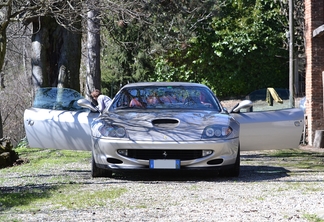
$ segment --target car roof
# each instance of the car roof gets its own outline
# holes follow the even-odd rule
[[[207,86],[199,83],[183,82],[139,82],[137,83],[130,83],[124,86],[123,88],[126,87],[135,87],[152,86],[196,86],[209,88]]]

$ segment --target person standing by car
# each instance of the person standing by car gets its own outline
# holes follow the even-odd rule
[[[100,113],[102,113],[103,112],[105,108],[109,107],[110,103],[111,105],[112,100],[111,98],[105,95],[102,95],[99,89],[94,89],[92,93],[91,94],[92,98],[97,101],[98,104],[97,107]]]

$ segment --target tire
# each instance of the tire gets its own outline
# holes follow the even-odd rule
[[[110,170],[104,169],[97,167],[94,157],[93,153],[92,153],[91,170],[91,175],[93,178],[100,177],[112,177],[112,171]]]
[[[225,177],[238,177],[240,173],[240,147],[239,147],[235,163],[233,167],[233,168],[225,170],[220,171],[220,176]]]

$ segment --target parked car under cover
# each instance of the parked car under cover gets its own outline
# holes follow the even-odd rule
[[[146,83],[134,83],[124,86],[115,96],[110,106],[103,113],[99,113],[94,105],[72,89],[60,88],[41,88],[37,91],[32,108],[25,109],[24,120],[29,147],[78,150],[87,150],[92,152],[92,177],[111,176],[115,172],[130,170],[161,170],[165,171],[186,170],[208,170],[230,176],[238,176],[240,171],[240,151],[294,148],[298,147],[304,124],[304,112],[298,108],[292,108],[274,111],[254,112],[245,112],[254,104],[249,100],[244,100],[229,111],[223,107],[215,95],[207,86],[195,83],[173,82],[151,82]]]

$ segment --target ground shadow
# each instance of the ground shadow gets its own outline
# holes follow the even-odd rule
[[[116,173],[113,176],[114,179],[132,181],[164,181],[187,182],[212,181],[220,181],[229,180],[247,182],[252,182],[268,180],[272,180],[288,176],[289,171],[282,167],[264,166],[248,166],[242,165],[240,175],[237,177],[226,177],[219,175],[217,171],[197,171],[193,170],[189,171],[158,171],[154,170],[140,171],[131,171]]]

